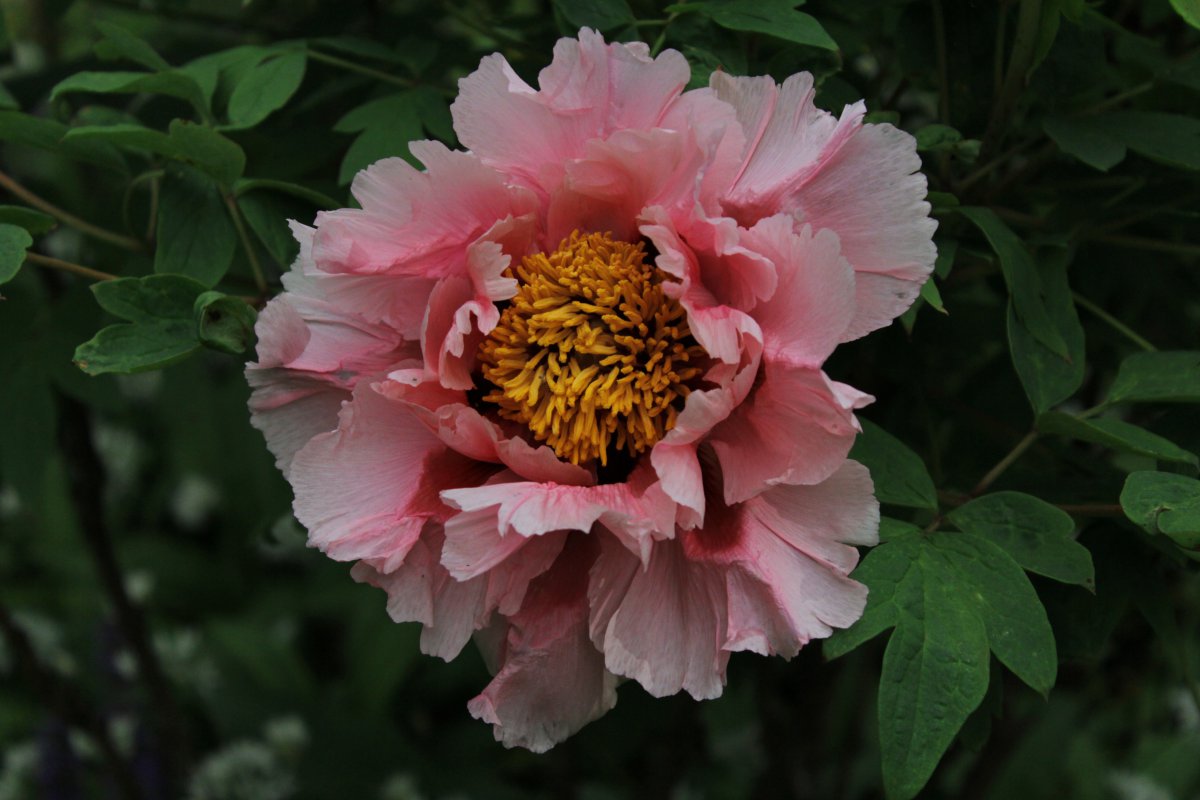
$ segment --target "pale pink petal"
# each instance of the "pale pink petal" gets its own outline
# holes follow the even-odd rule
[[[517,76],[502,55],[490,55],[481,61],[479,69],[459,82],[459,93],[451,108],[458,139],[486,163],[548,191],[561,181],[565,161],[582,156],[586,142],[622,129],[647,129],[655,127],[669,104],[688,82],[689,70],[686,60],[676,51],[667,51],[652,60],[645,44],[606,44],[600,35],[584,28],[578,39],[560,39],[554,49],[554,61],[539,74],[539,90],[535,90]]]
[[[616,702],[616,677],[605,669],[603,656],[592,646],[588,633],[587,575],[597,550],[590,538],[575,535],[549,571],[531,584],[521,610],[509,618],[505,638],[495,646],[494,658],[502,665],[489,686],[467,706],[474,716],[493,725],[495,738],[507,747],[520,746],[538,753],[548,750],[612,708]]]
[[[756,307],[752,314],[762,330],[764,342],[764,359],[786,359],[799,365],[818,368],[833,351],[856,312],[855,273],[840,254],[838,238],[831,230],[815,232],[806,224],[799,233],[794,232],[792,219],[785,214],[763,219],[742,237],[743,243],[770,259],[778,272],[779,284],[770,300]]]
[[[365,383],[356,388],[353,400],[343,406],[337,430],[314,437],[293,459],[290,478],[296,495],[294,506],[296,517],[309,530],[309,542],[336,560],[375,559],[379,570],[387,572],[398,566],[416,541],[426,520],[443,520],[450,512],[437,497],[444,488],[482,483],[496,467],[471,460],[446,447],[404,405],[386,397]]]
[[[343,401],[350,399],[350,392],[332,385],[328,382],[311,376],[282,369],[257,369],[250,366],[245,373],[252,391],[249,402],[251,424],[263,433],[268,448],[275,457],[277,466],[286,478],[290,478],[290,467],[296,453],[316,435],[336,429],[338,422],[338,413]]]
[[[702,524],[706,505],[701,466],[697,454],[697,447],[711,431],[732,412],[736,404],[732,389],[726,388],[693,391],[688,397],[674,427],[651,450],[651,463],[661,483],[663,490],[671,499],[690,512],[677,522],[681,527],[690,528]]]
[[[412,144],[412,152],[426,164],[427,172],[420,172],[400,159],[386,159],[370,166],[356,178],[355,186],[364,185],[363,208],[318,213],[311,254],[317,267],[324,272],[366,274],[384,273],[432,278],[466,274],[466,248],[503,220],[525,216],[537,210],[537,199],[526,190],[508,185],[500,174],[481,163],[473,154],[451,151],[433,141]]]
[[[604,654],[605,665],[610,672],[637,680],[650,694],[659,697],[685,690],[697,699],[711,699],[721,694],[729,653],[721,649],[726,637],[727,606],[723,570],[688,560],[678,539],[655,542],[646,568],[627,549],[605,537],[590,579],[589,600],[592,611],[590,627],[592,641]]]
[[[726,504],[741,502],[778,483],[818,483],[833,473],[845,458],[860,427],[853,413],[863,396],[847,394],[819,370],[765,360],[756,390],[724,421],[715,427],[709,439],[720,460],[724,475],[724,497]]]
[[[442,492],[442,500],[452,507],[466,511],[492,509],[501,535],[536,536],[550,531],[569,530],[588,532],[598,521],[615,533],[635,552],[646,553],[651,539],[673,535],[676,506],[664,492],[650,467],[640,464],[625,482],[590,486],[566,486],[558,484],[522,481],[514,474],[483,486],[451,489]]]
[[[377,561],[360,561],[350,570],[353,579],[382,589],[388,593],[387,612],[395,622],[420,622],[423,626],[420,643],[422,652],[450,661],[461,651],[475,630],[486,624],[490,615],[485,606],[487,578],[481,577],[468,581],[456,581],[438,562],[443,539],[440,527],[431,522],[412,547],[403,563],[390,570],[382,570]]]

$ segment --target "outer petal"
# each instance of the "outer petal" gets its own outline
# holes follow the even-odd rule
[[[931,240],[937,223],[929,218],[925,181],[911,136],[887,124],[862,124],[864,108],[860,102],[846,108],[839,119],[813,106],[812,78],[806,73],[792,76],[779,88],[768,78],[735,78],[717,71],[710,82],[718,97],[734,106],[747,139],[744,165],[723,199],[724,207],[745,226],[783,211],[801,222],[836,232],[844,255],[858,274],[858,313],[842,339],[850,340],[890,322],[911,304],[931,269],[937,253]],[[880,286],[873,275],[886,279]]]
[[[539,91],[524,83],[500,54],[484,57],[478,70],[459,82],[459,94],[451,108],[456,131],[462,143],[489,165],[548,191],[560,182],[565,161],[581,156],[586,142],[622,129],[645,130],[656,126],[669,104],[687,83],[690,71],[682,54],[668,50],[652,60],[645,44],[606,44],[599,34],[584,28],[577,39],[562,39],[555,45],[553,62],[539,74]]]
[[[877,540],[878,510],[869,476],[862,466],[849,461],[827,481],[815,486],[781,486],[738,506],[714,505],[704,529],[681,531],[676,539],[655,543],[649,564],[643,571],[633,557],[618,546],[606,545],[592,570],[589,593],[592,608],[591,634],[610,671],[635,679],[656,697],[684,690],[701,700],[721,694],[729,652],[744,650],[792,657],[808,640],[829,635],[834,627],[848,627],[862,614],[867,588],[845,577],[857,562],[857,551],[843,543],[870,544]]]
[[[778,483],[814,484],[824,480],[835,471],[845,458],[860,428],[853,411],[869,402],[871,398],[832,381],[819,370],[795,366],[782,362],[765,361],[757,390],[723,422],[714,429],[708,440],[718,455],[724,475],[724,500],[729,504],[741,502]]]
[[[370,166],[355,178],[354,189],[364,208],[318,213],[312,252],[316,267],[327,272],[367,275],[381,273],[435,278],[466,274],[465,255],[467,246],[488,232],[497,222],[534,213],[538,203],[530,192],[507,184],[502,176],[481,163],[473,154],[451,151],[432,141],[412,144],[412,152],[428,167],[421,173],[401,159],[386,159]]]
[[[362,383],[356,390],[353,401],[343,406],[337,430],[314,437],[293,459],[291,479],[296,496],[294,508],[298,520],[309,530],[309,542],[337,560],[373,559],[378,570],[389,573],[402,562],[428,520],[443,520],[450,512],[438,499],[438,491],[453,486],[478,485],[496,468],[467,459],[444,445],[403,405],[379,393],[374,387]]]
[[[614,707],[616,700],[616,677],[605,669],[603,656],[591,645],[588,635],[587,575],[597,548],[591,537],[574,535],[551,569],[531,584],[521,610],[511,617],[498,657],[502,665],[490,685],[467,706],[474,716],[494,725],[494,737],[508,747],[519,746],[542,753]]]

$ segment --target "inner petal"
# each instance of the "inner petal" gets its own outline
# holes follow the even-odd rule
[[[536,440],[548,444],[559,456],[576,464],[607,463],[611,453],[619,452],[635,457],[658,442],[673,426],[706,355],[691,334],[683,307],[663,292],[663,281],[670,278],[648,261],[643,244],[617,241],[608,233],[583,234],[576,230],[552,252],[527,256],[516,270],[519,289],[478,351],[485,382],[483,401],[496,405],[500,416],[526,425]]]

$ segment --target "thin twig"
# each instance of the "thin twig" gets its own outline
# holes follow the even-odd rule
[[[311,48],[307,49],[308,58],[334,66],[344,70],[354,72],[405,88],[412,88],[417,84],[413,80],[389,73],[315,50]]]
[[[1041,18],[1042,0],[1019,0],[1017,24],[1013,45],[1001,91],[992,106],[992,114],[981,143],[981,152],[989,156],[994,148],[1000,144],[1008,127],[1020,93],[1025,84],[1026,76],[1035,54]]]
[[[0,632],[26,681],[43,704],[67,724],[83,731],[94,741],[122,797],[128,800],[140,800],[143,796],[132,767],[121,755],[106,725],[85,700],[75,686],[41,662],[28,636],[4,606],[0,604]]]
[[[1163,252],[1194,257],[1200,255],[1200,245],[1162,241],[1153,238],[1122,235],[1102,235],[1089,237],[1089,241],[1099,242],[1118,245],[1132,248]]]
[[[1036,431],[1031,431],[1016,444],[1011,451],[1007,454],[990,470],[984,476],[969,493],[969,497],[977,497],[988,489],[1008,468],[1012,466],[1037,439],[1040,434]]]
[[[236,200],[232,194],[225,194],[224,199],[234,225],[243,248],[246,253],[252,272],[255,284],[260,296],[266,296],[268,292],[268,287],[261,263],[250,239],[240,209],[237,204]]]
[[[105,281],[117,279],[119,276],[60,259],[28,251],[25,256],[27,261],[42,267],[60,270],[76,274],[94,281]]]
[[[1156,352],[1157,348],[1151,343],[1098,305],[1077,292],[1072,292],[1072,296],[1076,303],[1096,316],[1144,350],[1148,352]]]
[[[0,185],[30,205],[54,217],[63,223],[93,237],[136,252],[145,251],[145,245],[137,239],[102,228],[79,218],[45,200],[20,184],[4,172],[0,171]]]

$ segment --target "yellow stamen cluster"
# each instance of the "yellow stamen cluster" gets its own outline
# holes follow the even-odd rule
[[[661,271],[645,261],[644,245],[615,241],[608,234],[575,232],[553,252],[526,257],[515,272],[520,288],[479,350],[483,377],[494,386],[483,399],[499,406],[499,416],[528,425],[536,440],[547,443],[559,456],[576,464],[608,463],[610,446],[636,456],[660,440],[673,426],[689,390],[687,382],[698,375],[703,351],[691,336],[684,310],[677,301],[663,294]]]

